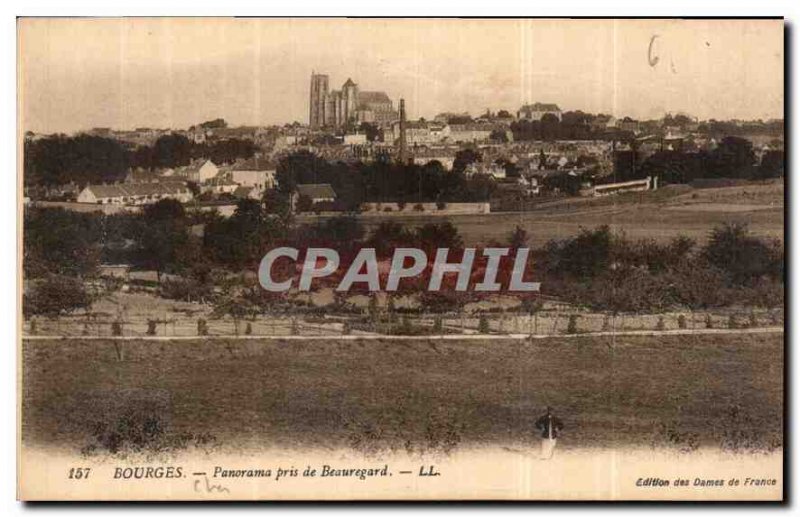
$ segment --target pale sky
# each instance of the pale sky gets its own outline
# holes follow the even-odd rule
[[[444,111],[482,113],[487,109],[516,111],[522,104],[537,101],[557,104],[563,109],[655,119],[667,112],[683,112],[705,119],[766,119],[783,117],[784,77],[783,20],[478,20],[216,19],[140,18],[136,19],[24,19],[19,22],[20,108],[23,129],[38,132],[67,132],[94,127],[130,128],[137,127],[182,128],[220,116],[233,125],[266,125],[308,120],[309,77],[312,71],[329,74],[332,88],[338,88],[350,76],[363,90],[385,90],[395,103],[405,97],[409,118],[428,117]]]

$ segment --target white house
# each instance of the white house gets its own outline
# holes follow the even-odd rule
[[[261,191],[276,187],[276,182],[275,178],[276,172],[276,168],[274,164],[262,158],[255,157],[245,161],[235,164],[231,170],[231,178],[232,182],[240,186],[253,187]]]
[[[210,160],[197,160],[189,165],[179,168],[174,175],[185,178],[188,181],[194,182],[199,184],[204,183],[209,180],[216,177],[219,172],[219,168]]]
[[[496,179],[506,179],[506,172],[505,167],[493,162],[488,163],[478,162],[472,162],[465,167],[464,174],[468,177],[478,174],[482,174],[490,176]]]
[[[292,210],[295,210],[298,200],[302,197],[306,197],[310,199],[312,203],[328,202],[332,202],[336,200],[336,193],[330,184],[298,184],[296,187],[294,192],[291,197],[291,204]]]
[[[525,105],[521,107],[517,114],[518,119],[531,120],[541,120],[544,116],[549,114],[555,116],[560,122],[562,118],[562,111],[556,104],[546,103],[541,103],[537,102],[537,103]]]
[[[78,195],[76,200],[80,203],[124,205],[141,205],[154,203],[163,199],[175,199],[183,203],[193,200],[193,195],[186,185],[181,183],[142,183],[135,184],[87,185]]]

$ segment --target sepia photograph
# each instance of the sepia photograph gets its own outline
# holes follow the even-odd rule
[[[786,365],[785,358],[785,21],[781,18],[449,18],[19,17],[17,23],[18,272],[18,499],[25,501],[784,501]]]

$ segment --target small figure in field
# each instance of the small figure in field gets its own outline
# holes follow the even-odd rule
[[[541,431],[541,459],[552,459],[555,450],[558,434],[563,428],[563,424],[561,420],[556,417],[552,414],[552,408],[548,406],[546,410],[546,414],[540,417],[535,424],[537,430]]]

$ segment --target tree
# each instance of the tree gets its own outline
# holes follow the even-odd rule
[[[459,173],[463,173],[468,165],[475,162],[482,162],[482,156],[479,151],[471,148],[467,148],[458,151],[455,156],[452,168],[452,172]]]
[[[276,172],[276,179],[280,192],[289,194],[294,192],[297,184],[314,183],[333,183],[332,167],[327,161],[312,153],[307,151],[299,151],[283,157],[279,161]]]
[[[34,284],[29,293],[23,294],[23,312],[26,318],[35,315],[54,317],[73,312],[82,309],[90,309],[92,302],[92,298],[86,290],[82,281],[69,277],[52,275],[41,281]]]
[[[94,274],[100,262],[100,251],[99,243],[102,232],[103,216],[69,211],[59,208],[44,208],[32,207],[27,210],[24,218],[23,265],[26,278],[35,278],[51,274],[75,276],[90,276]]]
[[[505,130],[499,129],[494,129],[490,134],[490,141],[497,143],[508,143],[508,138]]]
[[[109,183],[123,180],[130,165],[130,154],[121,143],[113,139],[90,135],[81,134],[74,137],[60,135],[34,140],[26,139],[24,143],[24,181],[26,185],[61,185],[73,182],[79,185],[85,185],[91,183]]]
[[[783,252],[776,243],[770,245],[758,238],[751,236],[746,225],[731,223],[716,227],[712,232],[710,239],[702,251],[702,257],[710,264],[727,273],[732,282],[736,284],[744,284],[762,277],[770,277],[777,280],[783,280]]]
[[[362,122],[359,128],[360,131],[366,134],[367,141],[372,142],[378,141],[381,137],[381,132],[379,128],[375,125],[367,122]]]
[[[509,244],[512,249],[517,249],[526,246],[529,239],[527,231],[520,226],[518,224],[509,236]]]
[[[185,136],[177,134],[168,134],[159,137],[154,144],[152,153],[153,167],[168,167],[172,168],[189,164],[192,158],[193,146],[192,142]]]
[[[305,195],[300,195],[297,200],[296,205],[296,212],[306,212],[310,211],[313,205],[313,200],[309,197]]]
[[[731,136],[722,139],[716,148],[711,151],[710,160],[711,173],[716,177],[744,178],[751,177],[753,173],[752,169],[755,163],[755,155],[752,143],[747,139]]]
[[[144,266],[155,269],[159,283],[163,272],[179,270],[184,264],[180,264],[179,257],[184,256],[180,253],[188,244],[189,240],[186,225],[185,211],[182,204],[173,199],[164,199],[145,207],[143,214],[144,228],[140,240],[141,250],[140,259]]]
[[[428,223],[418,228],[416,237],[421,247],[428,248],[442,248],[459,249],[463,248],[463,240],[459,234],[458,230],[451,222],[444,222],[442,223]]]

